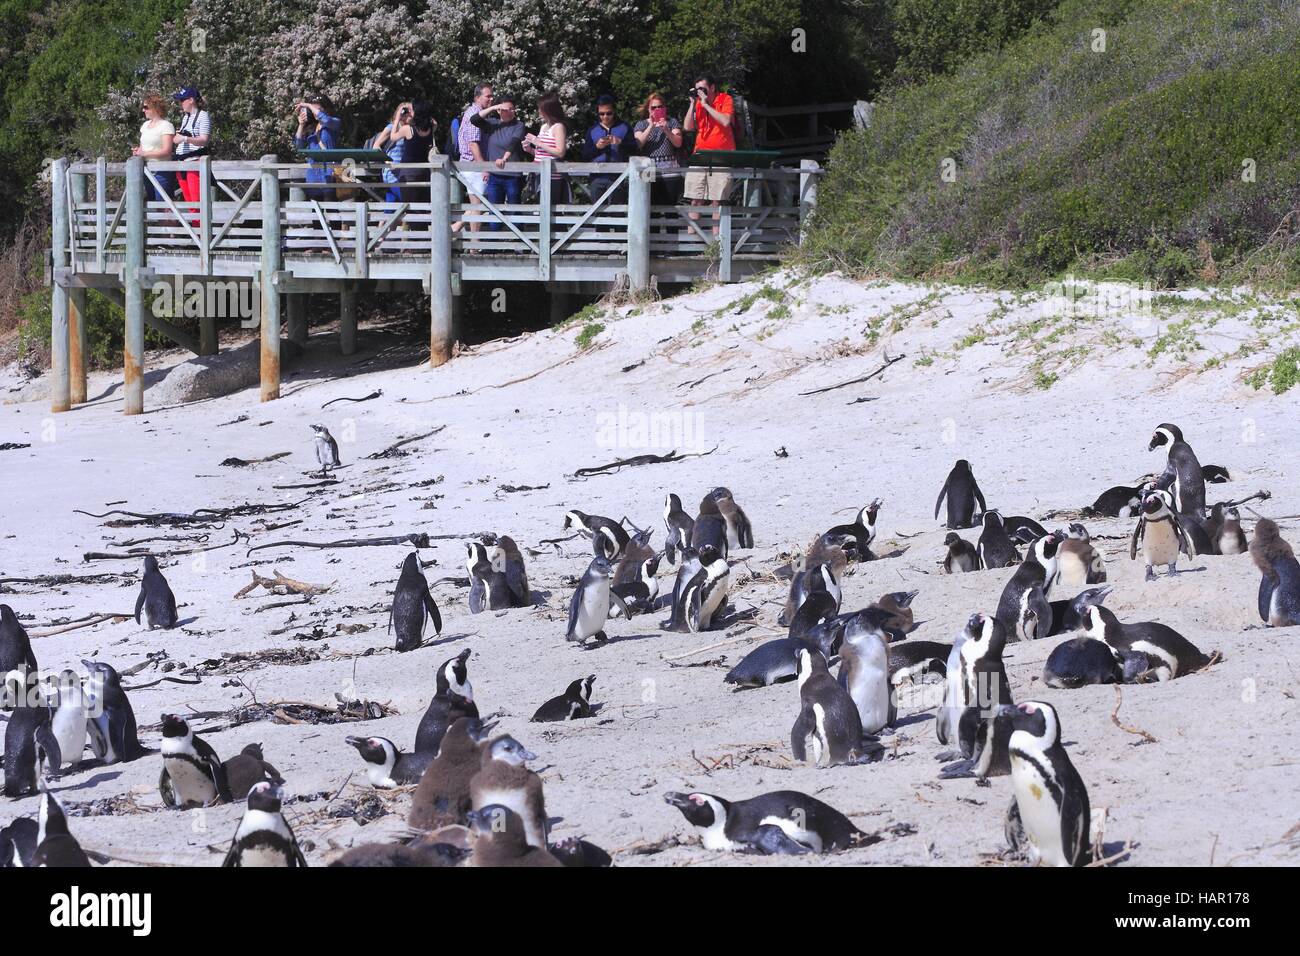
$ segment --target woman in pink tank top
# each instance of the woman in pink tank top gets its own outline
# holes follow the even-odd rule
[[[565,115],[557,93],[551,91],[538,100],[538,110],[542,124],[537,134],[528,134],[522,147],[533,154],[535,162],[540,162],[548,158],[558,162],[565,157],[567,150],[567,140],[569,123]],[[570,199],[567,178],[560,173],[552,171],[552,203],[568,203]]]

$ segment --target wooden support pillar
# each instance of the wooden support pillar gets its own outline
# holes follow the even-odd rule
[[[651,180],[655,173],[655,168],[650,158],[637,156],[629,159],[627,230],[627,269],[630,292],[635,293],[643,291],[649,287],[650,259]]]
[[[71,406],[69,388],[69,307],[68,290],[59,282],[58,271],[68,266],[69,225],[67,214],[66,192],[67,160],[59,157],[51,166],[51,251],[54,273],[51,304],[51,410],[56,413],[68,411]]]
[[[456,335],[454,298],[452,292],[452,275],[449,160],[445,155],[435,154],[430,157],[430,175],[431,233],[429,294],[430,298],[430,367],[437,367],[450,360]]]
[[[718,207],[719,219],[719,228],[718,241],[720,257],[718,277],[721,282],[731,282],[733,277],[733,245],[731,212],[733,207],[725,202]]]
[[[808,222],[815,208],[817,196],[817,174],[820,170],[819,164],[814,160],[801,160],[800,167],[801,171],[800,176],[799,201],[800,243],[802,243],[808,228]]]
[[[125,314],[124,371],[124,413],[128,415],[141,414],[144,410],[143,394],[144,308],[144,291],[141,273],[146,264],[146,209],[144,160],[138,156],[127,161],[123,200],[126,204],[125,221],[126,248],[123,277]]]
[[[68,363],[69,397],[71,405],[85,404],[87,398],[87,382],[86,359],[87,341],[86,322],[87,294],[85,289],[74,288],[69,290],[68,335],[69,358]],[[71,194],[74,206],[73,218],[69,222],[70,234],[75,237],[77,233],[77,225],[75,217],[75,206],[86,203],[88,186],[85,174],[71,174]]]
[[[345,280],[340,296],[339,341],[341,354],[346,356],[354,354],[356,349],[357,315],[357,292],[355,283]]]
[[[307,315],[307,293],[284,293],[288,337],[299,345],[305,345],[309,334]],[[306,198],[305,190],[300,186],[291,186],[289,190],[289,199],[293,202],[304,202]]]
[[[260,284],[260,399],[264,402],[280,398],[280,359],[280,295],[277,282],[282,263],[280,216],[280,198],[278,172],[273,168],[262,168],[260,176],[261,206],[261,256],[259,280]],[[276,155],[262,155],[260,164],[273,164],[278,161]]]

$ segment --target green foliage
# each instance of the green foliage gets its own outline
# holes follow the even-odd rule
[[[1028,28],[1055,8],[1059,0],[898,0],[892,11],[893,38],[898,50],[898,70],[900,75],[911,76],[947,72],[972,55],[1000,47],[1024,33]]]
[[[574,340],[579,349],[585,349],[590,346],[598,335],[605,330],[605,325],[599,322],[589,321],[581,330]]]
[[[1065,0],[1048,17],[1002,49],[989,49],[922,83],[895,82],[876,102],[871,129],[841,136],[820,189],[813,231],[800,256],[808,266],[1027,286],[1068,271],[1172,285],[1195,281],[1268,279],[1293,285],[1300,276],[1300,250],[1273,232],[1300,200],[1300,76],[1300,8],[1280,0],[1245,0],[1232,6],[1211,0],[1152,0],[1146,3]],[[943,181],[941,163],[955,160],[956,181]],[[1096,50],[1098,26],[1106,28],[1105,51]]]
[[[1257,390],[1268,384],[1274,394],[1282,394],[1300,382],[1300,347],[1290,347],[1279,353],[1272,363],[1254,371],[1246,378],[1246,382]]]

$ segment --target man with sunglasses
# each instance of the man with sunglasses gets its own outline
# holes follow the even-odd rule
[[[692,103],[685,117],[684,130],[697,132],[694,151],[736,150],[733,126],[734,104],[728,93],[718,91],[713,76],[706,74],[697,80],[692,89]],[[731,189],[731,174],[727,169],[705,168],[690,169],[685,178],[684,193],[693,206],[711,205],[718,208]],[[713,233],[718,234],[717,215],[715,210]],[[699,213],[691,213],[691,219],[699,219]]]
[[[605,163],[627,163],[629,155],[629,140],[631,133],[627,123],[617,120],[614,97],[606,94],[599,97],[596,104],[598,122],[588,130],[583,144],[582,155],[584,162]],[[594,203],[617,178],[617,174],[592,174],[589,180],[589,192]],[[626,187],[621,185],[610,201],[615,204],[626,202]]]

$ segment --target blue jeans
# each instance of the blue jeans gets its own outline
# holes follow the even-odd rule
[[[509,204],[519,204],[523,180],[522,175],[512,176],[489,174],[484,189],[484,198],[494,205]],[[503,227],[501,221],[495,218],[486,225],[489,230],[499,230]]]

